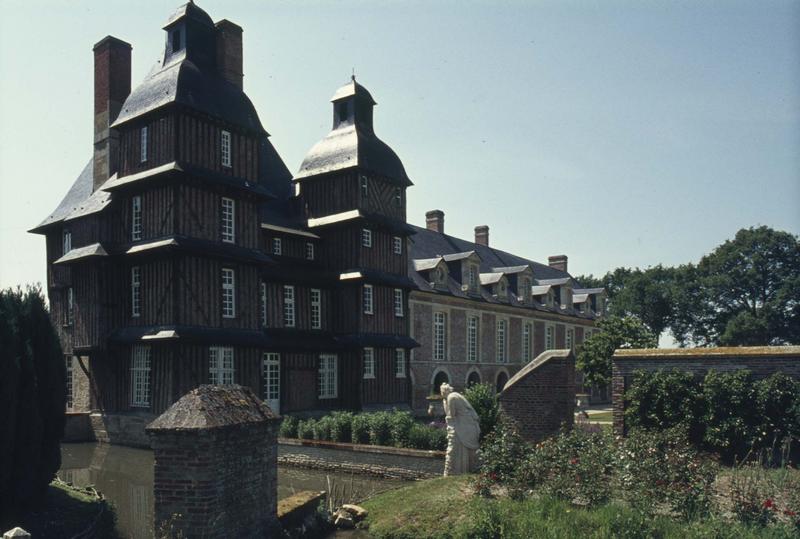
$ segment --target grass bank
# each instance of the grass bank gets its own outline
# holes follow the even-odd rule
[[[613,503],[589,510],[574,507],[565,502],[543,497],[533,498],[517,501],[504,498],[487,499],[474,496],[471,484],[474,476],[462,476],[451,478],[440,478],[417,482],[411,485],[377,495],[362,505],[370,512],[367,520],[370,536],[380,539],[444,538],[584,538],[654,538],[677,539],[696,538],[743,539],[768,538],[772,539],[796,537],[790,528],[757,528],[716,519],[686,523],[663,517],[649,519],[621,504]]]

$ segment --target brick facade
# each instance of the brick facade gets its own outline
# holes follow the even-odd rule
[[[677,369],[699,375],[704,375],[711,370],[721,371],[750,370],[756,379],[765,378],[776,372],[781,372],[800,380],[800,346],[784,346],[782,347],[743,347],[680,349],[654,349],[616,350],[612,362],[612,392],[614,433],[622,436],[625,432],[624,418],[625,404],[623,397],[625,390],[630,386],[633,373],[638,370],[651,372],[663,369]]]
[[[571,427],[574,421],[575,399],[575,362],[573,353],[569,350],[552,350],[541,354],[510,379],[499,396],[500,407],[503,414],[515,424],[520,433],[526,440],[535,442],[554,434],[563,426]]]

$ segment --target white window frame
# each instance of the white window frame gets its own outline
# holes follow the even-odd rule
[[[468,264],[468,286],[470,290],[478,290],[479,286],[479,272],[478,267],[474,264]]]
[[[222,268],[221,272],[222,290],[222,317],[228,319],[235,318],[236,314],[236,302],[235,279],[235,270],[232,268]]]
[[[478,348],[480,323],[479,316],[475,315],[467,315],[467,361],[472,362],[478,362]]]
[[[533,325],[533,322],[523,322],[522,335],[522,358],[524,363],[530,362],[532,358]]]
[[[508,337],[508,321],[505,319],[498,319],[496,322],[496,361],[499,363],[507,363]]]
[[[67,287],[67,302],[66,325],[71,327],[74,323],[74,303],[75,305],[74,296],[74,291],[73,287]]]
[[[320,354],[320,363],[318,373],[318,399],[334,399],[338,397],[338,356],[334,354]]]
[[[395,378],[406,378],[406,353],[405,349],[401,348],[395,348]]]
[[[233,199],[226,197],[222,197],[221,202],[221,233],[222,241],[228,243],[235,243],[235,202]]]
[[[140,162],[143,163],[147,162],[148,158],[148,136],[149,126],[143,126],[140,131]]]
[[[134,345],[131,349],[131,363],[130,367],[131,375],[131,407],[150,408],[150,383],[151,361],[151,350],[149,346],[143,345]]]
[[[72,250],[71,231],[68,229],[64,229],[62,235],[62,254],[66,254]]]
[[[570,327],[565,327],[565,348],[569,349],[573,351],[575,350],[575,337],[574,332],[575,332],[574,328]]]
[[[223,167],[231,168],[231,136],[230,132],[223,130],[221,133],[221,163]]]
[[[65,356],[66,378],[66,406],[68,409],[72,409],[74,404],[74,385],[73,368],[73,356]]]
[[[134,195],[131,200],[131,241],[138,241],[142,239],[142,195]]]
[[[446,361],[447,355],[447,312],[438,311],[433,313],[433,357],[434,361]]]
[[[394,236],[393,239],[393,250],[394,254],[401,255],[402,255],[403,251],[403,247],[402,249],[403,243],[402,238],[399,236]]]
[[[545,351],[555,349],[555,325],[551,324],[547,324],[545,327],[545,340],[544,338]]]
[[[260,322],[262,327],[266,328],[268,320],[267,291],[267,283],[263,281],[260,284]]]
[[[369,284],[364,284],[362,288],[362,310],[364,314],[368,314],[370,315],[374,314],[374,300],[373,285]]]
[[[131,317],[138,318],[141,316],[141,273],[140,266],[133,266],[131,269]]]
[[[362,353],[363,363],[363,379],[375,379],[375,353],[374,348],[368,347],[363,349]]]
[[[276,400],[280,401],[280,353],[267,352],[262,355],[262,397],[264,401]]]
[[[230,385],[234,383],[235,373],[234,351],[233,347],[215,346],[209,347],[209,367],[210,383],[216,385]]]
[[[306,259],[309,260],[313,261],[315,258],[315,247],[313,243],[311,242],[307,242],[306,245]]]
[[[372,231],[364,227],[361,234],[362,238],[362,246],[367,248],[371,248],[373,244],[372,239]]]
[[[282,242],[281,238],[275,236],[272,240],[272,254],[275,255],[282,255]]]
[[[404,317],[404,297],[402,289],[394,289],[393,293],[394,305],[394,311],[395,317],[401,318]]]
[[[295,287],[292,285],[283,285],[283,319],[285,327],[295,327],[296,323],[295,296]]]
[[[322,327],[321,308],[322,298],[320,289],[310,289],[311,327],[313,329],[321,329]]]

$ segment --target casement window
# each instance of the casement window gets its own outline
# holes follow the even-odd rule
[[[281,238],[272,238],[272,254],[275,255],[281,255],[282,253],[282,242]]]
[[[467,320],[467,361],[476,362],[478,358],[478,344],[479,322],[479,318],[476,316],[469,316]]]
[[[337,357],[335,354],[322,354],[320,357],[320,363],[318,375],[318,399],[330,399],[337,398],[338,394],[338,389],[337,378],[338,380]]]
[[[313,243],[309,242],[306,243],[305,255],[307,260],[314,260],[315,258],[315,247]]]
[[[277,353],[264,353],[262,361],[262,379],[263,383],[262,396],[265,401],[279,401],[280,397],[280,355]]]
[[[360,187],[361,197],[363,198],[367,198],[368,194],[368,180],[367,176],[361,174],[360,179]]]
[[[394,312],[396,317],[404,317],[404,298],[402,289],[394,289]]]
[[[403,251],[403,242],[401,237],[395,236],[393,238],[393,250],[394,254],[401,255]]]
[[[223,318],[234,318],[236,313],[235,306],[235,273],[233,269],[227,268],[222,268],[222,314]]]
[[[231,243],[235,243],[235,200],[226,197],[221,198],[221,237],[223,242]]]
[[[70,410],[73,406],[73,356],[65,356],[66,378],[66,407]]]
[[[266,328],[268,320],[267,299],[267,282],[260,282],[260,322],[262,327]]]
[[[227,167],[231,167],[231,136],[230,132],[222,130],[221,135],[221,162],[222,166]]]
[[[397,348],[395,351],[395,378],[406,378],[406,358],[405,349],[401,348]]]
[[[566,348],[569,349],[574,350],[574,328],[568,328],[567,327],[565,336],[566,344]]]
[[[148,126],[143,126],[140,131],[140,162],[145,163],[148,158]]]
[[[62,236],[62,246],[63,244],[62,254],[67,254],[72,248],[71,235],[71,231],[64,229]]]
[[[530,362],[531,358],[531,344],[532,340],[533,326],[531,322],[527,322],[523,324],[522,343],[522,357],[524,363]]]
[[[295,327],[295,287],[291,285],[285,285],[283,288],[283,309],[284,327]]]
[[[140,195],[132,196],[131,203],[131,241],[138,241],[142,239],[142,198]]]
[[[474,291],[478,289],[478,268],[476,265],[470,264],[468,268],[468,283],[469,289]]]
[[[520,280],[518,292],[520,300],[527,303],[530,299],[531,287],[529,280],[526,278]]]
[[[138,318],[141,314],[141,291],[140,266],[133,266],[131,269],[131,317]]]
[[[496,361],[499,363],[505,363],[507,360],[507,324],[506,320],[498,320],[496,324]]]
[[[318,289],[311,289],[310,293],[311,299],[310,303],[311,305],[311,329],[321,329],[322,326],[321,321],[321,291]]]
[[[551,325],[547,325],[545,331],[545,350],[551,350],[555,348],[555,327]]]
[[[370,379],[375,378],[375,357],[373,348],[363,348],[363,379]]]
[[[373,314],[373,286],[368,284],[364,284],[362,290],[362,305],[364,314]]]
[[[72,287],[68,287],[67,290],[67,300],[66,321],[66,325],[72,326],[74,322],[74,291]]]
[[[151,351],[149,346],[139,345],[131,347],[131,407],[150,407],[150,382],[151,360]]]
[[[401,188],[397,187],[394,191],[394,203],[396,207],[402,207],[402,192]]]
[[[213,346],[209,348],[209,365],[210,383],[216,385],[229,385],[234,383],[234,349],[230,347]]]
[[[433,322],[433,332],[434,336],[433,343],[433,359],[437,361],[444,361],[446,358],[447,336],[446,321],[447,317],[445,312],[435,312]]]
[[[366,229],[362,229],[362,246],[370,248],[372,247],[372,231],[369,229],[364,228]]]

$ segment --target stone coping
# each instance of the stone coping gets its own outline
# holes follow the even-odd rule
[[[444,451],[430,450],[422,450],[407,448],[399,448],[395,447],[347,443],[315,440],[284,438],[278,437],[278,443],[282,445],[293,446],[305,446],[352,451],[357,452],[380,454],[387,454],[414,457],[439,459],[444,458],[446,453]]]
[[[281,524],[285,526],[296,521],[302,521],[308,513],[316,511],[318,504],[323,500],[326,495],[326,491],[301,491],[287,498],[279,500],[277,506],[277,517]]]
[[[687,358],[730,357],[762,357],[766,358],[773,357],[800,356],[800,346],[761,346],[757,347],[727,347],[693,348],[653,349],[617,349],[612,357],[616,360],[637,359]]]
[[[90,416],[92,412],[88,411],[66,411],[64,416],[71,417],[77,417],[86,416],[86,417]]]

